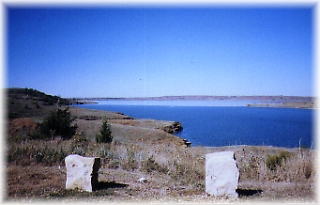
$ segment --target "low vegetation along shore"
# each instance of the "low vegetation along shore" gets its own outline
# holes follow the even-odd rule
[[[292,96],[165,96],[161,97],[155,97],[133,98],[75,98],[69,99],[71,103],[78,104],[87,104],[96,103],[96,101],[101,101],[110,100],[117,101],[115,100],[124,101],[208,101],[219,102],[223,104],[223,102],[241,102],[245,101],[249,102],[244,106],[255,107],[267,107],[290,108],[317,108],[316,100],[314,97]]]
[[[180,124],[176,122],[160,121],[149,119],[135,119],[120,113],[84,109],[71,106],[68,101],[30,89],[10,89],[8,93],[8,119],[6,159],[6,192],[5,200],[9,202],[16,201],[22,202],[47,201],[60,202],[81,201],[136,202],[193,202],[197,203],[230,201],[229,199],[215,198],[206,194],[205,189],[205,154],[213,152],[229,150],[234,151],[240,174],[238,190],[239,198],[231,201],[236,202],[316,202],[316,179],[317,175],[315,165],[316,150],[301,147],[293,149],[261,146],[196,147],[188,147],[182,139],[175,136],[171,133],[179,130]],[[101,186],[98,190],[90,193],[79,190],[65,190],[66,174],[64,158],[70,154],[77,154],[90,157],[101,157],[101,167],[99,171],[99,179]],[[67,119],[69,126],[60,130],[68,130],[62,134],[50,128],[50,119]],[[109,144],[97,139],[102,133],[104,122],[110,127],[112,140]],[[147,180],[143,182],[137,182],[142,177]]]

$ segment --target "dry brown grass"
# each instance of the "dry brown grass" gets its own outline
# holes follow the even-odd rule
[[[62,198],[64,200],[78,200],[82,199],[93,201],[100,199],[111,201],[136,201],[189,202],[229,202],[225,199],[216,199],[206,195],[205,190],[205,154],[213,152],[229,150],[234,151],[240,173],[239,189],[262,190],[260,195],[242,197],[236,200],[241,202],[256,201],[314,201],[315,181],[317,174],[313,164],[317,151],[308,149],[291,149],[268,147],[235,146],[223,147],[186,147],[181,139],[159,129],[168,122],[161,121],[125,119],[120,114],[78,109],[70,109],[78,116],[96,116],[95,120],[83,118],[76,121],[79,127],[77,138],[63,141],[55,140],[38,140],[8,141],[8,154],[11,159],[7,167],[8,193],[8,200],[14,200],[18,197],[24,198],[28,197],[54,200]],[[64,190],[65,180],[65,169],[63,160],[59,160],[60,155],[54,154],[62,152],[66,155],[73,153],[77,153],[83,156],[94,156],[103,158],[99,176],[99,180],[103,182],[111,182],[115,185],[128,185],[125,187],[110,187],[90,194],[77,191],[68,191]],[[94,137],[102,123],[102,119],[106,116],[112,118],[110,121],[114,138],[111,144],[95,143]],[[277,155],[282,151],[287,151],[291,153],[289,158],[277,166],[276,170],[270,170],[266,165],[266,160],[269,155]],[[50,155],[47,159],[58,159],[48,164],[46,160],[36,161],[34,157],[39,151]],[[17,139],[20,135],[20,131],[8,138]],[[137,181],[142,177],[147,178],[147,183],[141,183]],[[19,155],[15,155],[19,150],[20,156],[16,159],[13,159]],[[18,126],[13,126],[15,130]]]

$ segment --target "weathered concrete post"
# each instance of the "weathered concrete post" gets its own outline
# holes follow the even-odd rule
[[[65,160],[67,172],[66,189],[71,189],[78,188],[87,191],[91,192],[97,188],[98,182],[98,171],[100,167],[100,158],[88,157],[84,157],[77,155],[70,155],[65,158]]]
[[[230,151],[223,151],[225,152],[210,153],[206,155],[206,192],[216,197],[224,196],[230,198],[237,198],[238,195],[236,191],[238,185],[239,175],[239,171],[236,165],[236,162],[234,158],[234,152]]]

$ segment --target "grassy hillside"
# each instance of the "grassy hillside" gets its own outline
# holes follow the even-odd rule
[[[76,118],[72,123],[77,125],[76,134],[70,139],[63,140],[61,137],[53,135],[44,139],[32,139],[33,134],[38,131],[44,119],[50,112],[57,109],[56,101],[64,102],[63,109],[69,103],[58,97],[48,96],[38,91],[31,90],[31,94],[26,94],[29,90],[17,89],[13,92],[8,92],[8,101],[13,103],[8,105],[8,111],[13,114],[8,121],[6,155],[7,162],[6,171],[7,192],[6,201],[29,201],[46,200],[59,202],[76,201],[139,202],[139,201],[148,202],[152,201],[161,202],[228,202],[228,199],[219,199],[209,196],[205,193],[205,154],[213,152],[228,150],[234,151],[240,173],[240,179],[238,189],[240,196],[235,202],[278,201],[293,202],[315,202],[315,180],[317,175],[314,164],[317,151],[303,148],[291,149],[271,147],[241,146],[217,147],[187,147],[181,139],[165,131],[176,122],[161,121],[142,119],[135,119],[120,113],[82,109],[75,107],[69,107],[70,114]],[[102,161],[99,173],[100,189],[92,193],[88,193],[77,190],[65,190],[66,174],[64,159],[68,154],[79,154],[83,156],[90,156],[101,157]],[[109,144],[96,142],[95,137],[105,119],[110,123],[113,137],[113,141]],[[142,183],[137,182],[140,177],[146,178],[148,182]],[[46,97],[52,100],[45,101]]]
[[[8,118],[11,119],[23,117],[45,116],[49,110],[52,110],[54,106],[58,103],[61,105],[69,105],[70,103],[69,99],[64,99],[58,96],[49,95],[34,89],[24,88],[10,88],[5,91],[7,96],[8,114]]]

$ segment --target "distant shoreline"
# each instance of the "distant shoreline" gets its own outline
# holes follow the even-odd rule
[[[246,104],[242,106],[253,107],[259,107],[282,108],[317,108],[316,101],[316,97],[292,96],[165,96],[161,97],[145,97],[123,98],[110,98],[106,97],[98,98],[76,98],[70,99],[72,102],[72,104],[97,104],[97,101],[187,101],[199,101],[210,102],[210,101],[214,102],[221,101],[219,102],[228,101],[254,101]]]
[[[138,100],[190,100],[248,100],[279,101],[315,101],[316,97],[304,96],[282,96],[284,95],[276,96],[214,96],[194,95],[188,95],[184,96],[171,96],[149,97],[120,97],[116,98],[112,97],[96,97],[70,98],[68,99],[87,100]]]

